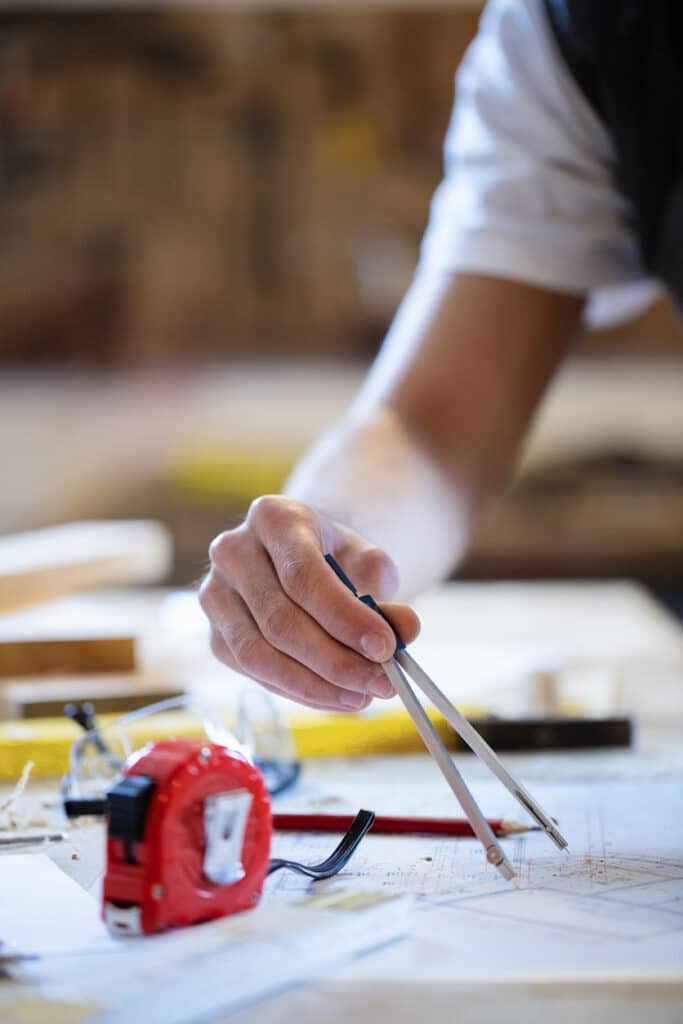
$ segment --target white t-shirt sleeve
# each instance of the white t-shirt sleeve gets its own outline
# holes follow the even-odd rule
[[[615,153],[609,136],[565,66],[539,0],[490,0],[476,36],[458,71],[456,101],[445,144],[446,174],[432,201],[430,220],[422,245],[420,269],[461,270],[505,277],[579,295],[600,287],[631,282],[644,278],[634,234],[629,224],[629,204],[614,182]]]

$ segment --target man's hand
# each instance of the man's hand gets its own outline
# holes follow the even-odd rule
[[[391,629],[381,617],[357,600],[325,562],[324,553],[333,554],[361,592],[369,592],[381,600],[390,598],[398,587],[398,574],[392,559],[349,529],[300,502],[281,496],[264,496],[253,503],[242,526],[219,535],[210,547],[211,568],[200,589],[200,603],[212,626],[211,647],[217,659],[258,681],[267,689],[313,707],[341,711],[365,708],[373,697],[389,698],[395,694],[379,663],[391,657],[395,644]],[[406,605],[384,604],[384,609],[406,643],[412,641],[420,630],[417,615]]]

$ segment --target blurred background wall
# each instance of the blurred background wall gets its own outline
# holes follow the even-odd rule
[[[414,268],[431,196],[441,174],[441,146],[453,98],[453,74],[477,22],[481,4],[310,5],[300,10],[281,1],[273,7],[187,6],[6,9],[0,14],[0,422],[2,441],[1,532],[88,515],[154,515],[172,524],[178,545],[177,580],[200,574],[210,536],[236,518],[256,493],[277,489],[297,454],[343,409],[377,348]],[[681,330],[666,299],[658,297],[620,325],[586,331],[537,420],[516,479],[486,515],[463,571],[472,576],[634,574],[675,599],[683,572],[683,378]]]

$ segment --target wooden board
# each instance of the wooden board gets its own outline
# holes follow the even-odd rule
[[[70,638],[49,638],[0,640],[0,679],[10,677],[33,677],[45,674],[65,675],[70,673],[127,672],[133,671],[136,667],[135,638],[131,636],[86,636]]]
[[[97,713],[121,713],[143,707],[157,701],[179,696],[183,693],[183,686],[163,673],[140,672],[130,673],[31,678],[8,680],[0,685],[0,715],[7,719],[39,718],[62,715],[65,703],[91,701]]]
[[[170,535],[162,524],[152,521],[103,521],[78,522],[0,538],[0,615],[92,587],[155,582],[162,580],[170,568],[172,553]]]

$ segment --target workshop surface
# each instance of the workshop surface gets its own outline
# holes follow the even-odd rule
[[[287,906],[315,892],[335,894],[342,887],[360,892],[407,893],[414,901],[414,916],[408,937],[235,1012],[229,1018],[238,1024],[265,1024],[392,1020],[392,1024],[418,1020],[484,1022],[499,1014],[509,1021],[620,1021],[678,1022],[683,1001],[683,748],[680,743],[683,683],[680,627],[640,589],[627,583],[588,585],[452,585],[425,597],[420,608],[425,625],[418,658],[454,696],[478,694],[492,709],[511,712],[539,696],[596,713],[633,713],[640,721],[633,749],[505,754],[504,761],[561,826],[569,841],[570,854],[557,853],[544,835],[533,833],[502,840],[519,878],[519,889],[512,888],[487,865],[477,841],[447,837],[368,835],[341,877],[317,884],[281,873],[267,882],[261,907]],[[433,762],[423,754],[307,759],[299,785],[275,801],[274,810],[343,813],[367,806],[380,814],[459,816],[459,810]],[[237,683],[234,675],[209,669],[199,652],[206,640],[200,620],[188,621],[186,596],[128,596],[118,604],[147,608],[144,647],[150,666],[169,658],[208,693]],[[95,900],[99,899],[103,871],[104,825],[88,821],[70,826],[70,839],[38,848]],[[520,818],[521,811],[472,754],[459,753],[454,758],[487,817]],[[331,852],[334,836],[282,832],[274,837],[273,855],[313,862]],[[28,787],[23,811],[63,829],[56,781],[38,779]],[[175,637],[173,649],[163,642],[164,629]],[[192,999],[192,975],[184,979],[187,998]],[[219,1011],[209,1019],[226,1020]]]

